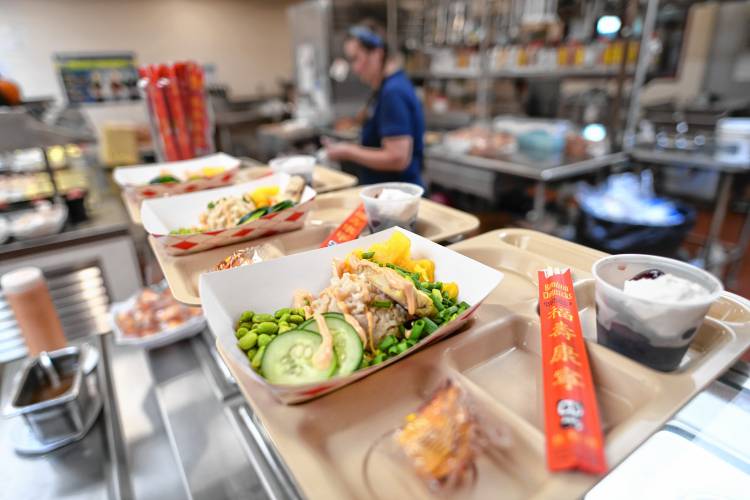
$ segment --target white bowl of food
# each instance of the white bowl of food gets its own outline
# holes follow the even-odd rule
[[[147,287],[135,294],[126,301],[112,304],[110,308],[110,323],[114,334],[115,342],[120,345],[136,346],[149,349],[166,345],[199,333],[205,328],[206,322],[200,307],[192,307],[181,304],[174,299],[167,285],[162,284],[152,287]]]
[[[19,240],[23,240],[55,234],[61,231],[67,219],[68,212],[66,204],[53,204],[47,201],[39,202],[33,209],[21,212],[10,220],[10,232],[13,237]]]
[[[302,227],[316,194],[314,190],[305,184],[301,177],[278,174],[233,186],[162,198],[144,200],[141,207],[141,214],[144,227],[170,255],[193,253],[217,247],[298,229]]]

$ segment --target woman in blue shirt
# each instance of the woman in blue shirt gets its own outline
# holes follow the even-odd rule
[[[363,167],[359,182],[366,184],[393,181],[408,182],[424,186],[421,175],[423,148],[424,120],[421,104],[408,77],[389,56],[382,29],[371,23],[363,23],[350,29],[345,45],[345,52],[354,72],[362,81],[373,89],[373,95],[367,104],[365,121],[362,128],[361,145],[349,143],[336,143],[325,146],[330,160],[353,162]]]

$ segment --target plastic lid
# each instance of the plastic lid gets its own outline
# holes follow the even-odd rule
[[[42,272],[39,268],[33,267],[23,267],[7,273],[0,277],[0,286],[5,293],[22,293],[32,288],[44,279]]]

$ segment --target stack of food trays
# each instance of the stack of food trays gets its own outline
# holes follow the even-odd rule
[[[200,305],[201,301],[198,292],[198,279],[201,274],[211,271],[226,258],[246,248],[269,244],[274,246],[287,255],[317,249],[331,233],[360,204],[359,189],[354,188],[316,196],[309,208],[309,214],[303,227],[298,230],[255,239],[251,242],[238,240],[221,246],[199,252],[174,254],[167,251],[162,238],[157,238],[155,234],[162,234],[168,227],[151,227],[149,241],[175,297],[185,304]],[[479,222],[476,217],[423,198],[420,202],[416,233],[432,241],[442,242],[471,233],[478,228]],[[266,176],[244,186],[257,186],[273,183],[274,176]],[[168,228],[176,228],[195,220],[194,214],[184,217],[180,215],[180,221]],[[174,209],[171,203],[159,200],[164,204],[164,221]],[[196,193],[190,200],[195,200]]]

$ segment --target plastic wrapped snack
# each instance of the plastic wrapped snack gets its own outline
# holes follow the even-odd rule
[[[483,452],[507,447],[510,442],[504,426],[499,426],[479,408],[463,387],[449,379],[436,390],[430,399],[415,412],[406,416],[404,425],[396,431],[393,437],[397,448],[430,491],[443,494],[455,493],[458,488],[466,488],[476,480],[477,470],[475,462]]]
[[[260,245],[248,247],[235,251],[215,266],[214,270],[219,271],[256,263],[281,257],[285,254],[280,242],[266,243]]]
[[[395,433],[395,439],[401,449],[413,466],[418,476],[433,490],[453,487],[460,484],[467,471],[472,470],[477,449],[477,432],[476,423],[462,390],[456,385],[449,381],[436,391],[432,398],[416,412],[409,414],[403,427]]]

